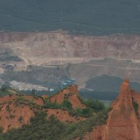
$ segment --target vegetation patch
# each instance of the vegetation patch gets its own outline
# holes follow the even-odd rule
[[[0,96],[12,95],[11,94],[11,92],[9,92],[9,87],[5,85],[1,85],[3,86],[0,88]]]
[[[105,109],[105,107],[104,103],[103,103],[98,100],[94,100],[90,99],[86,100],[82,98],[80,96],[78,97],[82,104],[83,104],[89,108],[96,112],[99,112]]]
[[[135,111],[136,116],[139,118],[138,107],[139,107],[137,103],[137,102],[134,101],[134,99],[132,99],[133,106]]]
[[[92,116],[94,114],[92,113],[97,113],[103,111],[105,109],[105,105],[101,102],[97,100],[85,100],[79,97],[79,99],[81,102],[83,104],[87,107],[85,108],[80,108],[74,109],[73,110],[72,105],[69,100],[65,99],[62,103],[63,104],[59,104],[55,102],[53,103],[48,100],[45,100],[45,104],[44,106],[45,108],[58,109],[67,110],[71,116],[78,116],[87,118]]]
[[[7,105],[6,108],[6,109],[9,113],[11,111],[9,105]]]
[[[72,105],[69,100],[66,99],[62,102],[61,106],[62,110],[63,108],[66,109],[72,109]]]
[[[72,97],[72,93],[68,93],[70,94],[65,94],[64,97],[64,99],[68,99],[71,95]]]
[[[75,110],[69,110],[69,114],[72,116],[78,116],[87,118],[92,116],[93,114],[93,113],[92,109],[88,108],[78,108]]]
[[[20,122],[24,119],[23,118],[21,115],[18,119],[19,123]]]

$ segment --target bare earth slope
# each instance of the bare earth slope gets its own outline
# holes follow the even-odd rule
[[[30,123],[30,119],[35,116],[35,112],[39,110],[39,108],[38,107],[43,105],[44,103],[42,99],[43,98],[30,96],[25,96],[11,95],[13,96],[8,96],[0,97],[0,127],[4,128],[3,129],[3,132],[5,132],[9,129],[14,128],[19,128],[24,124],[28,124]]]

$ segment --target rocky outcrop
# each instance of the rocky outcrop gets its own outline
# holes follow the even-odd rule
[[[109,112],[107,121],[106,125],[100,126],[95,128],[92,133],[90,133],[87,137],[87,139],[100,140],[139,140],[140,138],[140,111],[139,107],[140,103],[139,104],[140,98],[140,94],[130,89],[129,81],[130,80],[126,79],[125,80],[122,84],[120,89],[120,93],[117,99],[113,102],[111,106],[112,110]]]
[[[83,108],[87,107],[83,104],[81,102],[78,97],[79,96],[78,93],[78,87],[75,85],[71,85],[73,86],[70,86],[62,90],[58,93],[52,97],[50,99],[51,102],[55,102],[59,104],[62,104],[64,100],[68,100],[72,105],[72,108],[75,109],[79,107],[79,108]]]
[[[10,60],[9,64],[14,64],[16,71],[26,70],[28,67],[28,65],[32,65],[43,66],[45,67],[49,65],[60,65],[72,63],[72,64],[83,63],[79,65],[72,65],[69,70],[69,76],[76,79],[76,83],[78,86],[85,87],[86,81],[96,76],[104,75],[111,75],[119,77],[129,77],[132,81],[139,82],[140,80],[139,72],[140,68],[140,36],[138,35],[123,35],[119,34],[115,35],[96,37],[98,36],[93,36],[73,35],[63,31],[56,31],[52,32],[0,32],[0,54],[4,54],[6,52],[10,52],[12,56],[18,56],[22,61],[11,62]],[[106,58],[113,59],[113,62],[109,60],[103,60]],[[95,62],[90,60],[102,60]],[[5,71],[1,70],[2,74]]]
[[[89,36],[71,35],[66,32],[62,31],[56,31],[54,32],[1,32],[0,35],[0,48],[8,48],[12,50],[13,50],[16,55],[21,57],[26,63],[27,59],[30,63],[35,64],[42,64],[46,63],[51,64],[60,63],[79,62],[83,62],[92,60],[96,58],[98,59],[101,58],[106,58],[106,57],[118,59],[124,59],[139,60],[140,58],[140,38],[139,36],[131,35],[123,35],[101,36],[103,37]]]

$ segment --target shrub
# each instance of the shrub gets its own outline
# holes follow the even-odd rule
[[[16,98],[16,101],[24,101],[25,99],[25,98],[21,96],[21,97]]]
[[[93,100],[89,99],[89,101],[88,99],[86,103],[87,107],[88,107],[93,109],[98,112],[99,112],[105,109],[105,107],[104,103],[101,102],[97,100]]]
[[[9,113],[11,111],[9,105],[7,105],[6,108],[6,109]]]
[[[10,115],[10,118],[15,118],[15,115]]]
[[[134,98],[132,101],[135,112],[137,116],[138,118],[139,116],[138,110],[138,106],[137,102],[134,101]]]
[[[72,104],[68,101],[70,100],[64,100],[62,104],[61,105],[62,108],[67,108],[71,109],[72,108]]]
[[[78,108],[76,109],[76,113],[78,116],[85,117],[90,117],[92,114],[92,110],[90,108],[86,108],[82,109],[83,108]]]
[[[76,128],[76,124],[71,124],[67,126],[66,134],[67,132],[67,134],[71,134]]]
[[[0,135],[3,131],[3,128],[1,126],[0,129]]]
[[[46,101],[44,107],[47,108],[56,109],[61,108],[61,106],[55,102],[53,103],[49,101]]]
[[[23,117],[21,115],[18,120],[20,123],[23,119]]]
[[[83,98],[79,97],[79,101],[80,99],[81,103],[85,104],[88,108],[90,108],[97,112],[99,112],[105,109],[105,107],[104,103],[103,103],[98,100],[91,100],[93,99],[84,100]]]
[[[1,90],[1,92],[5,92],[8,88],[6,85],[2,85]]]

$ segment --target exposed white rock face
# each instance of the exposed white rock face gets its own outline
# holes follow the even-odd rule
[[[139,77],[140,67],[140,36],[132,35],[123,35],[119,34],[115,35],[98,37],[94,36],[89,36],[71,35],[66,32],[62,31],[56,31],[52,32],[21,32],[23,33],[17,32],[0,32],[0,53],[6,50],[12,50],[13,54],[18,56],[24,61],[18,62],[14,62],[14,66],[16,64],[15,70],[21,71],[26,69],[28,65],[46,66],[51,65],[62,65],[71,63],[74,64],[78,64],[80,65],[75,65],[70,68],[70,76],[76,78],[76,83],[80,86],[84,86],[86,81],[90,78],[97,76],[107,74],[105,75],[110,75],[120,77],[129,77],[131,81],[140,81],[140,75]],[[105,58],[113,59],[113,61],[101,61]],[[92,60],[102,60],[99,62],[90,62]],[[130,62],[126,61],[129,60]],[[89,62],[91,63],[85,63]]]
[[[57,62],[63,63],[70,62],[75,62],[88,61],[97,58],[108,58],[123,59],[140,60],[140,37],[138,36],[134,36],[116,35],[99,37],[91,36],[77,36],[71,35],[65,32],[59,31],[55,31],[57,32],[33,32],[25,33],[7,32],[0,33],[0,48],[9,48],[13,50],[15,54],[16,54],[22,58],[26,63],[36,64],[40,64],[49,63],[49,64]]]

